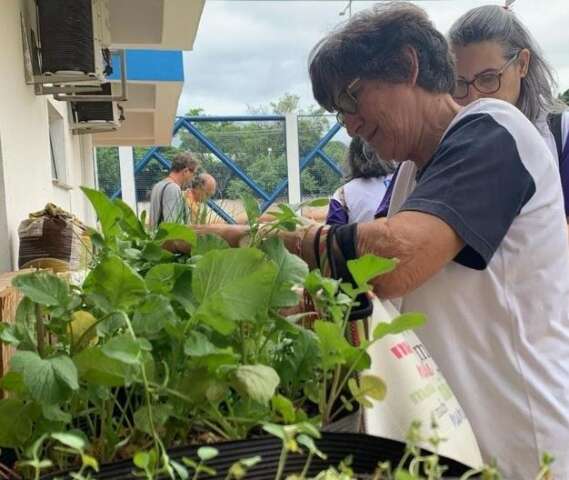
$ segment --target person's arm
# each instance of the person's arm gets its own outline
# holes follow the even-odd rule
[[[398,262],[397,268],[392,272],[376,278],[372,281],[375,293],[381,298],[394,298],[402,296],[412,291],[420,286],[453,259],[464,248],[464,242],[450,226],[442,220],[433,215],[411,211],[406,211],[397,214],[388,219],[381,218],[369,223],[357,224],[357,236],[356,253],[358,257],[368,254],[372,254],[389,258],[396,258]]]

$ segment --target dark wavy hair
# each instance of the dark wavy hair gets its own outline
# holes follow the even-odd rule
[[[394,173],[395,167],[393,163],[380,159],[373,149],[363,141],[360,137],[356,136],[352,140],[349,146],[348,153],[346,160],[347,165],[346,180],[348,181],[357,178],[370,178],[381,177]]]
[[[318,103],[328,111],[337,110],[335,101],[340,91],[356,78],[398,83],[407,81],[413,73],[411,59],[404,49],[411,47],[416,52],[418,60],[418,85],[428,91],[440,93],[449,93],[453,91],[456,78],[453,58],[449,51],[446,39],[433,25],[424,10],[408,2],[395,2],[388,4],[381,4],[355,14],[352,18],[318,42],[311,52],[309,59],[309,71],[314,96]]]

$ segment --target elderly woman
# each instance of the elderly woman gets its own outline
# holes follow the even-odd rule
[[[354,137],[349,146],[347,158],[347,167],[348,171],[347,182],[335,191],[330,201],[326,224],[333,225],[343,225],[349,223],[368,221],[373,219],[380,203],[390,183],[395,168],[392,163],[381,160],[371,148],[358,137]]]
[[[467,105],[481,98],[497,98],[515,105],[540,131],[558,163],[564,197],[565,213],[569,224],[569,112],[566,105],[556,99],[554,93],[556,86],[554,75],[539,46],[511,9],[493,5],[487,5],[472,9],[460,17],[452,26],[448,35],[451,48],[456,58],[457,80],[453,96],[459,105]],[[414,186],[416,167],[412,162],[405,162],[399,170],[397,177],[380,208],[380,216],[397,211]],[[394,186],[398,193],[391,198]]]
[[[452,99],[456,76],[447,43],[420,8],[401,1],[363,11],[318,43],[311,56],[310,72],[315,98],[326,110],[335,111],[351,136],[360,136],[385,159],[410,160],[418,167],[417,185],[396,215],[370,222],[336,227],[313,227],[306,231],[282,235],[288,248],[306,259],[311,267],[321,267],[347,279],[346,260],[369,253],[400,259],[396,270],[371,281],[379,298],[405,297],[405,309],[425,312],[430,320],[418,333],[452,387],[471,422],[486,460],[497,458],[506,478],[527,478],[537,471],[541,452],[550,452],[556,457],[555,478],[569,478],[569,281],[569,254],[559,174],[553,156],[537,130],[519,110],[505,101],[484,99],[462,108]],[[229,228],[222,234],[235,244],[245,231]]]

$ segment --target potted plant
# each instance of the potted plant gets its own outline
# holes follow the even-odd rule
[[[208,455],[189,445],[215,444],[221,453],[236,447],[240,451],[227,468],[269,468],[275,478],[284,473],[289,451],[304,450],[310,459],[300,471],[307,475],[312,462],[331,441],[344,444],[338,451],[348,455],[358,444],[357,437],[326,434],[318,445],[318,429],[371,398],[382,399],[386,387],[378,377],[354,375],[370,366],[366,348],[385,335],[422,324],[422,316],[405,315],[375,330],[369,340],[355,347],[345,337],[351,310],[360,295],[369,290],[368,280],[395,267],[394,261],[367,256],[348,264],[357,285],[351,286],[309,271],[303,261],[286,250],[279,239],[269,234],[280,229],[294,229],[299,221],[293,208],[280,204],[269,226],[260,227],[257,203],[245,200],[252,232],[250,246],[231,250],[222,239],[212,236],[197,237],[191,228],[176,224],[163,224],[152,233],[122,200],[110,200],[100,192],[84,188],[85,193],[96,210],[102,230],[90,232],[95,251],[90,270],[81,285],[72,285],[55,275],[43,271],[19,276],[13,282],[25,295],[18,308],[15,325],[1,324],[0,340],[16,347],[9,372],[0,379],[0,388],[7,394],[0,402],[0,447],[13,449],[17,474],[37,479],[43,469],[70,470],[77,479],[93,474],[101,464],[116,462],[107,469],[120,469],[119,476],[103,478],[126,478],[123,467],[151,478],[197,478]],[[302,315],[284,316],[281,312],[299,301],[293,287],[306,287],[320,314],[310,330],[297,323]],[[260,464],[246,460],[262,450],[265,458]],[[361,436],[361,449],[379,440]],[[394,443],[386,440],[385,455],[394,455]],[[210,460],[227,464],[224,454]],[[398,445],[398,458],[404,457],[404,446]],[[274,451],[278,461],[266,465]],[[339,457],[331,454],[331,465],[337,465]],[[368,456],[360,453],[354,457],[364,461]],[[273,438],[255,438],[268,432]],[[374,448],[379,461],[383,452]]]

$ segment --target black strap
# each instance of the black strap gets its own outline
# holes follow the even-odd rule
[[[547,120],[549,128],[553,135],[555,142],[558,156],[558,160],[561,160],[563,152],[562,126],[562,113],[553,113],[548,115]]]
[[[163,211],[163,199],[164,193],[167,187],[174,182],[167,181],[165,185],[163,187],[160,194],[159,209],[159,213],[158,218],[156,222],[156,226],[158,226],[162,222],[164,218]]]
[[[357,258],[356,250],[357,238],[357,224],[339,225],[332,226],[327,237],[329,262],[331,270],[331,276],[335,279],[342,279],[343,281],[351,283],[354,288],[357,286],[347,266],[347,261]],[[371,315],[374,306],[366,294],[361,294],[356,297],[357,304],[353,307],[349,317],[350,322],[366,318]],[[339,250],[334,250],[332,245],[335,241]]]

